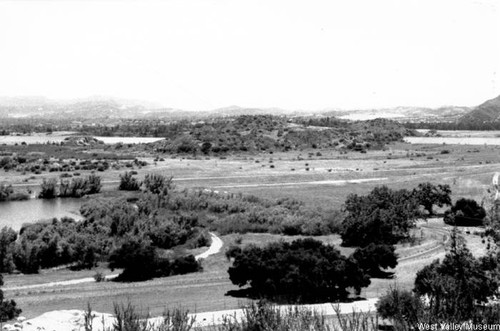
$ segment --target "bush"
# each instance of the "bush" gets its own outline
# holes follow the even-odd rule
[[[38,197],[42,199],[52,199],[56,197],[57,195],[56,189],[57,185],[57,183],[56,179],[48,179],[50,180],[43,179],[43,181],[41,185],[40,193],[39,193]]]
[[[423,304],[419,296],[410,291],[392,288],[383,296],[379,300],[376,305],[378,314],[383,318],[392,320],[396,324],[405,324],[406,328],[400,328],[403,330],[408,330],[411,326],[415,326],[418,322],[422,322],[422,316],[424,313]]]
[[[12,185],[10,185],[0,184],[0,201],[7,201],[12,193],[13,193],[13,190]]]
[[[195,259],[193,255],[177,257],[171,261],[165,258],[160,258],[157,253],[155,247],[148,242],[134,239],[131,239],[124,242],[122,246],[112,252],[109,258],[109,266],[111,269],[118,268],[124,268],[123,272],[114,280],[127,282],[136,281],[142,281],[158,277],[162,277],[201,271],[201,265]]]
[[[484,208],[478,204],[475,200],[463,198],[457,200],[454,206],[445,212],[444,221],[446,224],[460,226],[479,226],[483,225],[483,221],[486,216],[486,212]]]
[[[338,250],[331,246],[312,239],[299,239],[290,243],[282,242],[272,243],[263,248],[250,246],[235,254],[233,264],[228,271],[232,283],[241,287],[249,284],[253,294],[279,300],[283,299],[292,302],[307,302],[320,300],[338,300],[348,296],[347,288],[352,288],[359,294],[361,288],[369,285],[370,281],[367,275],[363,273],[357,262],[353,259],[342,256]]]
[[[120,179],[119,190],[134,191],[136,191],[140,189],[140,183],[136,180],[138,179],[134,178],[132,173],[130,172],[126,172],[122,175],[120,175]]]

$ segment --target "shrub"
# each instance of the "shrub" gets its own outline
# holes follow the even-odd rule
[[[391,288],[385,295],[380,298],[376,305],[378,314],[383,318],[392,320],[396,324],[402,324],[408,328],[400,328],[403,330],[408,330],[412,326],[417,325],[418,322],[422,322],[422,318],[424,313],[424,306],[419,296],[410,291],[404,290],[400,290],[396,288]]]
[[[38,197],[42,199],[52,199],[56,197],[57,195],[56,189],[57,185],[57,180],[53,178],[48,180],[44,179],[43,180]]]
[[[4,201],[8,200],[13,191],[12,185],[10,185],[0,184],[0,201]]]
[[[120,175],[120,179],[119,190],[134,191],[139,190],[140,188],[140,183],[136,180],[138,179],[134,178],[131,172],[126,172],[122,175]]]
[[[470,199],[462,198],[456,201],[455,205],[445,212],[444,221],[447,224],[461,226],[481,226],[486,215],[485,209],[481,206],[474,200]]]

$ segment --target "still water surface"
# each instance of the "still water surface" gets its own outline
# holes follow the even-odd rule
[[[0,228],[6,226],[11,227],[15,230],[19,230],[24,223],[31,223],[43,219],[61,218],[65,216],[73,218],[77,220],[82,219],[79,210],[85,199],[67,198],[58,198],[56,199],[47,200],[41,199],[34,199],[23,201],[14,201],[0,202]]]

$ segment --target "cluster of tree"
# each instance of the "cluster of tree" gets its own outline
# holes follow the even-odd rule
[[[435,323],[452,321],[456,323],[468,322],[477,323],[499,323],[498,305],[485,305],[493,295],[498,293],[499,282],[498,275],[499,269],[498,256],[491,254],[478,259],[473,256],[467,248],[462,238],[458,236],[455,229],[452,234],[451,248],[442,262],[438,260],[418,271],[413,292],[394,289],[380,299],[377,305],[377,310],[382,317],[391,319],[398,325],[406,327],[413,326],[419,323]]]
[[[87,195],[95,194],[99,193],[102,187],[101,178],[93,174],[92,174],[84,178],[74,178],[70,180],[60,179],[59,186],[56,179],[44,179],[41,185],[38,197],[42,199],[51,199],[57,197],[74,197],[78,198]]]
[[[126,241],[147,243],[147,249],[160,252],[182,245],[192,248],[208,244],[208,234],[200,227],[197,213],[189,210],[174,210],[163,207],[172,194],[171,179],[156,175],[149,175],[145,180],[145,192],[141,193],[135,204],[130,203],[123,199],[109,199],[90,200],[82,206],[80,212],[84,220],[77,222],[68,218],[24,225],[18,235],[11,229],[3,229],[0,236],[0,269],[5,272],[20,271],[24,273],[35,273],[41,268],[47,268],[62,265],[71,265],[75,268],[91,268],[99,261],[109,261],[110,257],[120,256],[120,249]],[[154,263],[161,262],[162,275],[182,273],[189,269],[190,260],[180,257],[173,260],[155,259]],[[126,271],[124,280],[130,271]],[[159,275],[157,272],[148,275]]]
[[[345,257],[335,248],[313,239],[299,239],[290,243],[284,242],[277,242],[271,243],[264,247],[251,246],[233,251],[232,256],[234,260],[228,271],[232,283],[241,287],[249,285],[253,296],[263,297],[291,302],[332,301],[346,298],[349,293],[347,289],[353,289],[358,295],[362,288],[371,284],[368,276],[363,270],[358,261],[352,257]]]
[[[486,216],[486,212],[484,208],[478,204],[475,200],[463,198],[457,200],[455,204],[450,209],[446,211],[444,217],[444,221],[446,224],[460,226],[481,226]]]

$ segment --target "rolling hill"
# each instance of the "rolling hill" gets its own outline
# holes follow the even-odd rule
[[[460,118],[458,122],[462,124],[478,123],[496,122],[500,122],[500,95],[495,98],[489,100],[476,107],[471,111]]]

